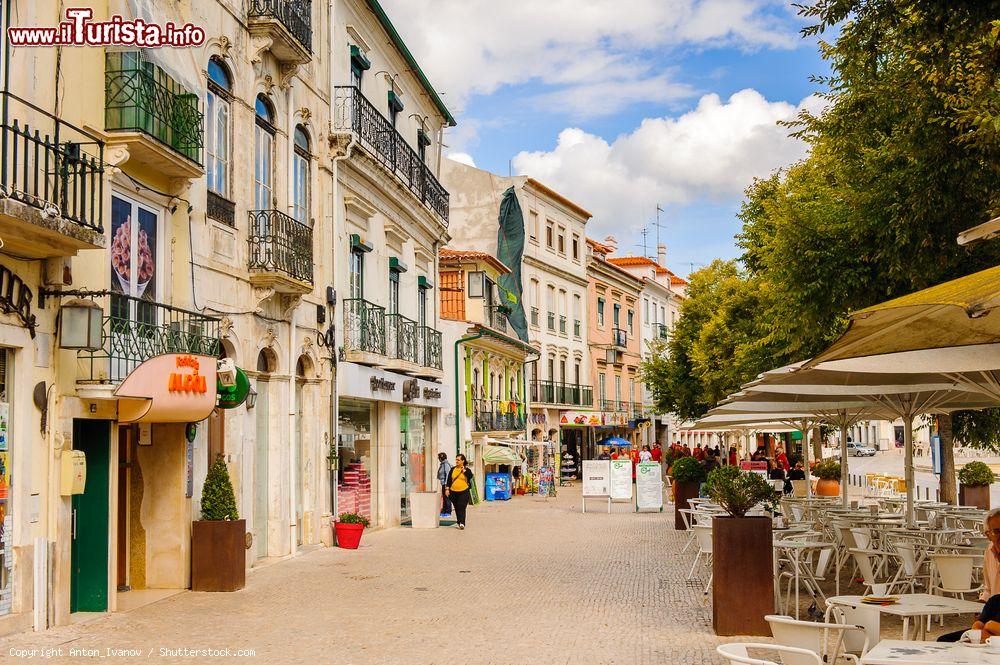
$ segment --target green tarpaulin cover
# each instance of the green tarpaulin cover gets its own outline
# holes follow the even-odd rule
[[[521,340],[528,343],[527,319],[522,302],[522,272],[521,267],[525,238],[523,214],[513,186],[504,192],[499,211],[498,249],[497,258],[511,269],[511,273],[501,276],[498,283],[501,288],[501,303],[511,308],[507,317],[511,326]]]

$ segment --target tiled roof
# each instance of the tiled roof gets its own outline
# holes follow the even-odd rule
[[[669,275],[671,285],[687,285],[686,281],[678,276],[668,269],[660,265],[655,261],[647,257],[630,255],[621,257],[608,257],[607,261],[620,267],[650,266],[655,268],[657,274],[664,274]]]
[[[488,263],[498,270],[502,275],[511,272],[510,268],[495,257],[485,252],[470,250],[460,250],[443,247],[439,251],[439,255],[441,263],[457,263],[463,261],[482,261]]]

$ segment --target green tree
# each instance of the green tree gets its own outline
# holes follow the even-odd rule
[[[222,456],[219,456],[209,469],[203,487],[201,501],[202,519],[211,521],[234,520],[239,519],[234,492],[228,471]]]

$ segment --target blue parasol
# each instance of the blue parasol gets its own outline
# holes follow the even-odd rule
[[[596,445],[603,446],[630,447],[633,443],[620,437],[612,436],[599,441]]]

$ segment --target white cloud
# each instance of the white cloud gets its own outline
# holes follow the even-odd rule
[[[474,167],[476,166],[475,162],[472,156],[467,153],[461,152],[451,152],[445,155],[447,159],[469,166]]]
[[[755,176],[765,176],[774,169],[802,158],[807,150],[805,143],[788,136],[788,128],[776,125],[778,121],[791,119],[803,108],[817,109],[819,100],[809,96],[797,106],[784,102],[770,102],[754,89],[744,89],[723,102],[716,93],[703,96],[694,109],[678,117],[647,118],[635,130],[610,141],[576,128],[563,129],[554,150],[520,153],[512,159],[516,172],[533,176],[596,214],[587,231],[595,237],[641,227],[654,205],[686,204],[696,199],[736,200]]]
[[[678,47],[794,48],[799,42],[795,24],[778,0],[548,0],[385,0],[387,10],[436,88],[445,93],[445,102],[459,112],[471,94],[490,94],[500,87],[535,81],[562,91],[562,99],[580,98],[569,111],[577,114],[605,112],[606,104],[594,104],[602,95],[625,94],[619,106],[638,100],[661,102],[691,95],[690,88],[671,79],[657,60],[667,50]]]

